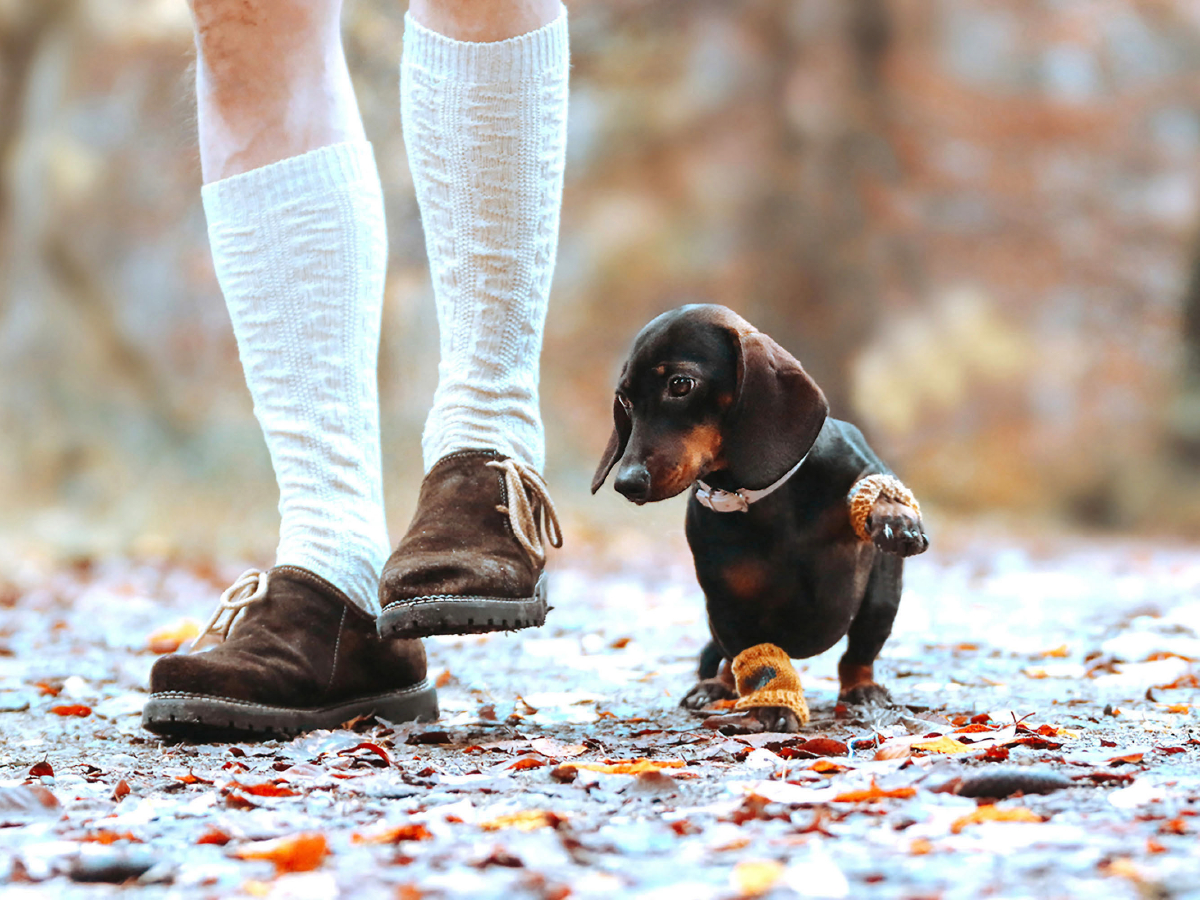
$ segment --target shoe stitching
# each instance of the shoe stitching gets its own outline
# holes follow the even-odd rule
[[[412,606],[434,602],[495,602],[507,604],[529,602],[537,600],[537,594],[526,597],[511,598],[497,597],[448,595],[429,595],[397,601],[382,607],[386,611],[402,606]]]
[[[329,680],[327,684],[326,691],[331,690],[336,674],[340,644],[340,640],[343,632],[345,621],[347,611],[343,607],[342,616],[339,622],[337,637],[335,643],[333,659]]]
[[[418,684],[390,692],[358,698],[349,698],[344,702],[316,708],[294,707],[279,707],[237,699],[179,691],[169,691],[150,694],[150,700],[167,700],[184,699],[209,700],[240,707],[267,711],[319,713],[355,703],[367,702],[410,694],[418,694],[430,690],[431,686],[427,679],[423,679]]]

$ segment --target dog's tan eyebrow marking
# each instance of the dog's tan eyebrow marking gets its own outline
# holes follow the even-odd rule
[[[666,375],[667,365],[664,363],[660,363],[659,365],[655,366],[653,370],[654,374],[661,376]]]

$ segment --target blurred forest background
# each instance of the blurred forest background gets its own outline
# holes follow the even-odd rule
[[[1083,526],[1190,534],[1200,522],[1200,2],[1178,0],[576,0],[570,3],[573,66],[565,211],[543,365],[551,481],[569,524],[599,539],[605,517],[630,525],[636,517],[611,491],[589,499],[585,486],[608,434],[611,384],[634,333],[654,314],[685,301],[725,302],[797,354],[829,394],[836,415],[856,421],[926,503],[950,515],[987,513]],[[0,0],[0,533],[9,548],[38,544],[70,553],[121,551],[268,555],[274,544],[276,494],[207,250],[190,88],[191,28],[185,0]],[[393,0],[347,0],[345,27],[350,63],[387,194],[391,255],[380,371],[387,487],[394,536],[405,526],[420,473],[419,435],[436,376],[436,326],[422,234],[401,138],[397,88],[404,5]]]

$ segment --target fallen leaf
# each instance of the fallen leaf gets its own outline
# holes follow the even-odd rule
[[[227,844],[232,840],[232,836],[218,828],[214,826],[210,826],[208,830],[197,839],[195,843],[199,845],[204,844],[209,844],[223,846]]]
[[[1189,833],[1184,821],[1180,816],[1162,823],[1158,830],[1160,834],[1167,834],[1184,835]]]
[[[19,825],[36,819],[57,817],[61,810],[61,804],[52,792],[40,784],[30,784],[0,788],[0,825]]]
[[[627,636],[616,639],[609,645],[611,649],[623,649],[631,642],[632,638]]]
[[[435,686],[438,688],[444,688],[451,682],[454,676],[448,669],[442,671],[438,676],[435,682]]]
[[[40,695],[56,697],[62,692],[62,685],[48,682],[38,682],[34,685],[38,690]]]
[[[743,860],[736,865],[731,875],[731,884],[741,897],[758,897],[770,891],[779,880],[785,869],[783,864],[774,860]]]
[[[194,640],[200,634],[200,626],[196,620],[188,618],[170,624],[151,633],[147,639],[147,646],[150,651],[159,655],[175,653],[184,642]]]
[[[632,760],[620,760],[601,763],[565,763],[555,771],[569,768],[586,770],[609,774],[615,774],[636,775],[643,772],[656,771],[666,768],[682,768],[687,764],[681,759],[672,759],[652,760],[644,757]]]
[[[355,746],[345,750],[339,751],[338,756],[347,756],[361,750],[367,750],[376,755],[381,759],[385,766],[390,766],[392,761],[389,755],[385,749],[377,744],[372,742],[361,742]]]
[[[848,746],[844,742],[824,737],[817,737],[806,740],[790,749],[799,752],[810,753],[818,757],[847,756],[849,752]]]
[[[119,801],[132,792],[126,780],[120,779],[116,785],[112,793],[112,799]]]
[[[1158,854],[1166,852],[1168,848],[1153,838],[1147,839],[1146,849],[1149,854]]]
[[[899,799],[909,798],[915,795],[916,791],[914,787],[908,786],[892,789],[882,789],[878,787],[873,777],[869,788],[861,790],[844,792],[832,798],[834,802],[871,802],[876,800],[892,798]]]
[[[1054,648],[1044,651],[1039,654],[1039,658],[1067,658],[1071,654],[1067,644],[1062,644]]]
[[[1164,712],[1174,714],[1188,714],[1192,708],[1190,704],[1181,703],[1179,704],[1172,704],[1168,705],[1164,708]]]
[[[544,760],[531,757],[525,757],[507,766],[508,769],[519,771],[534,768],[539,768],[548,765]]]
[[[250,785],[234,781],[229,784],[231,789],[239,790],[252,796],[271,797],[284,797],[297,796],[299,792],[272,782]]]
[[[960,834],[967,826],[989,822],[1015,822],[1038,823],[1045,821],[1044,818],[1025,807],[1001,809],[991,804],[987,804],[979,807],[970,813],[955,820],[951,826],[951,833]]]
[[[912,855],[927,855],[933,851],[933,845],[929,840],[922,838],[917,838],[909,845],[909,853]]]
[[[555,827],[566,820],[566,817],[550,811],[531,809],[497,817],[493,819],[480,823],[479,827],[486,831],[495,831],[513,828],[522,831],[531,831],[546,827]]]
[[[568,759],[581,755],[586,752],[587,748],[584,744],[568,744],[548,738],[536,738],[530,741],[530,747],[536,752],[544,756],[554,759]]]
[[[54,777],[54,770],[47,760],[43,760],[30,767],[27,774],[31,778]]]
[[[1133,752],[1112,757],[1107,761],[1109,765],[1115,766],[1125,764],[1134,764],[1141,763],[1144,756],[1144,752]]]
[[[271,840],[253,842],[237,849],[234,854],[238,858],[248,860],[266,860],[275,864],[277,874],[310,871],[319,867],[329,853],[328,844],[324,835],[317,833],[302,833],[292,836]]]
[[[201,778],[197,776],[190,770],[186,775],[180,776],[175,776],[175,780],[188,785],[197,784],[213,784],[213,781]]]
[[[382,831],[369,834],[362,834],[356,833],[352,835],[352,843],[367,844],[397,844],[403,841],[419,841],[431,839],[433,835],[423,823],[407,823],[389,828]]]
[[[110,845],[119,841],[125,841],[133,843],[141,843],[142,841],[130,832],[117,832],[101,829],[87,834],[77,840],[105,845]]]
[[[67,717],[85,717],[91,715],[92,711],[90,707],[82,704],[71,704],[52,707],[50,711],[57,715]]]
[[[974,749],[971,745],[965,744],[947,736],[942,736],[935,739],[916,742],[911,745],[914,751],[922,751],[949,755],[970,752]]]
[[[823,758],[816,760],[808,769],[822,774],[836,774],[852,770],[851,767],[836,763],[828,759]]]

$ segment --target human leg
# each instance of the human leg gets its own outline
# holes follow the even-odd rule
[[[539,362],[543,329],[556,250],[564,164],[568,66],[566,12],[557,0],[501,0],[471,4],[458,0],[416,0],[407,16],[400,91],[405,139],[424,226],[438,313],[441,356],[438,387],[422,440],[427,474],[412,525],[385,567],[381,583],[381,633],[414,635],[497,630],[541,624],[545,614],[541,517],[545,514],[549,543],[558,543],[557,525],[539,473],[544,463],[544,436],[538,404]]]
[[[197,88],[205,207],[217,276],[229,308],[247,381],[280,487],[280,541],[273,570],[249,573],[222,599],[227,640],[208,654],[166,657],[155,665],[143,724],[158,733],[207,734],[215,730],[277,732],[326,727],[372,710],[393,720],[437,715],[434,690],[424,683],[425,653],[417,641],[379,640],[375,623],[379,571],[388,549],[381,488],[376,367],[386,255],[386,236],[378,172],[355,105],[338,34],[339,0],[196,0]],[[232,633],[227,625],[245,610]]]

